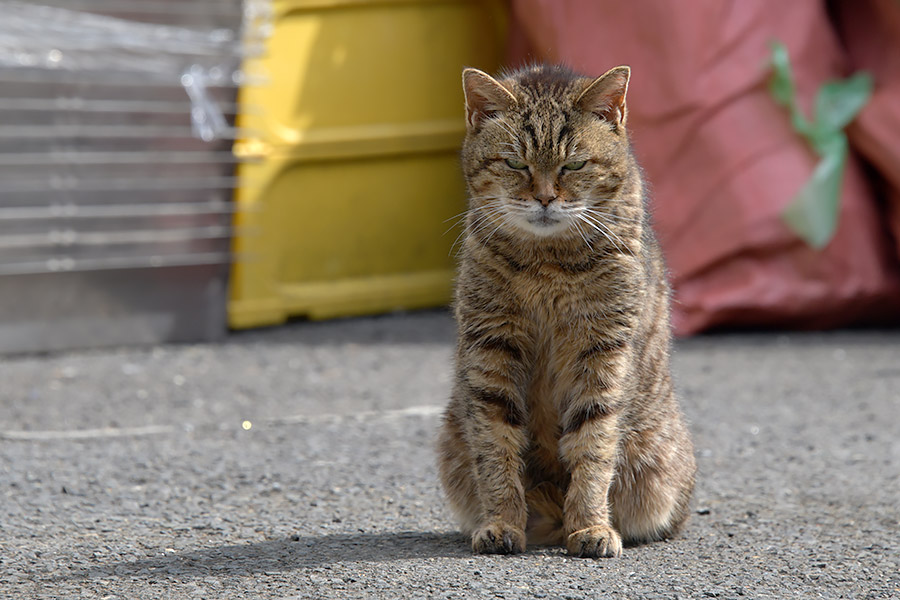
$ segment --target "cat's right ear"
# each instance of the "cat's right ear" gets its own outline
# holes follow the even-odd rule
[[[462,75],[466,107],[466,117],[467,127],[471,130],[477,129],[483,121],[497,112],[502,112],[516,105],[517,101],[510,91],[488,74],[473,68],[466,68]]]

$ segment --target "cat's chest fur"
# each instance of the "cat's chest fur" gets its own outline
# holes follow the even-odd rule
[[[556,259],[534,261],[519,271],[507,274],[499,283],[511,293],[517,312],[525,322],[535,354],[535,361],[551,368],[560,368],[559,359],[568,355],[566,348],[574,343],[588,339],[598,331],[606,329],[616,322],[621,302],[626,295],[630,301],[640,301],[646,291],[646,282],[638,261],[632,258],[596,259],[576,254],[562,262]],[[590,268],[574,269],[572,265],[590,264]]]
[[[563,486],[567,476],[559,458],[559,442],[563,428],[562,416],[574,398],[578,398],[577,371],[585,368],[578,351],[598,332],[610,329],[618,317],[615,307],[625,289],[633,296],[643,281],[631,257],[608,258],[599,253],[592,257],[584,253],[574,252],[561,257],[558,249],[539,260],[534,260],[518,271],[509,273],[505,283],[515,296],[520,318],[528,332],[528,381],[525,392],[529,446],[527,465],[529,478],[535,481],[554,480]],[[590,264],[590,268],[577,269],[570,266]]]
[[[567,393],[559,384],[559,372],[560,368],[558,346],[562,341],[561,337],[547,321],[538,316],[534,323],[532,360],[528,383],[525,394],[528,415],[526,424],[529,440],[529,447],[526,462],[526,475],[530,481],[551,481],[563,487],[566,478],[565,470],[559,462],[558,445],[562,430],[560,416]]]
[[[585,295],[600,295],[604,292],[596,286],[587,287],[582,279],[560,271],[556,265],[544,263],[513,276],[508,282],[515,293],[527,338],[527,382],[525,393],[529,446],[528,472],[532,480],[553,480],[561,484],[565,478],[565,470],[559,462],[558,442],[562,432],[561,416],[574,392],[571,388],[571,370],[576,367],[572,350],[589,334],[589,325],[602,326],[598,321],[603,315],[588,315],[589,304]]]

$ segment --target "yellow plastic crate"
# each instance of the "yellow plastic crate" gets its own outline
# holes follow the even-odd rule
[[[240,126],[249,135],[234,146],[237,154],[249,160],[238,167],[235,255],[230,284],[229,323],[235,328],[275,324],[297,315],[315,319],[439,305],[449,301],[454,263],[449,249],[458,231],[446,232],[455,216],[466,208],[457,152],[464,132],[463,100],[459,75],[466,64],[490,70],[498,66],[503,42],[504,15],[502,2],[435,0],[275,0],[274,28],[265,57],[247,61],[246,72],[266,74],[267,84],[242,88]]]

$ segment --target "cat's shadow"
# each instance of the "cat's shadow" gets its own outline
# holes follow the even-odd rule
[[[295,536],[290,539],[228,545],[176,552],[169,552],[162,556],[128,561],[117,561],[89,567],[67,578],[89,579],[130,578],[152,579],[169,577],[186,578],[198,578],[210,576],[242,576],[268,572],[283,572],[347,561],[385,562],[415,558],[464,557],[471,556],[468,539],[458,533],[408,532],[384,533],[330,534],[318,536]]]

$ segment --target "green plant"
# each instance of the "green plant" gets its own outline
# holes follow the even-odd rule
[[[844,130],[868,101],[873,87],[871,74],[859,71],[847,79],[828,81],[817,90],[812,120],[807,118],[798,105],[791,65],[787,49],[782,42],[773,42],[771,60],[773,72],[769,87],[771,95],[778,104],[788,109],[793,129],[807,140],[820,159],[812,175],[786,208],[782,216],[787,225],[810,246],[820,249],[826,246],[832,238],[836,229],[840,205],[841,185],[848,155],[848,142]]]

